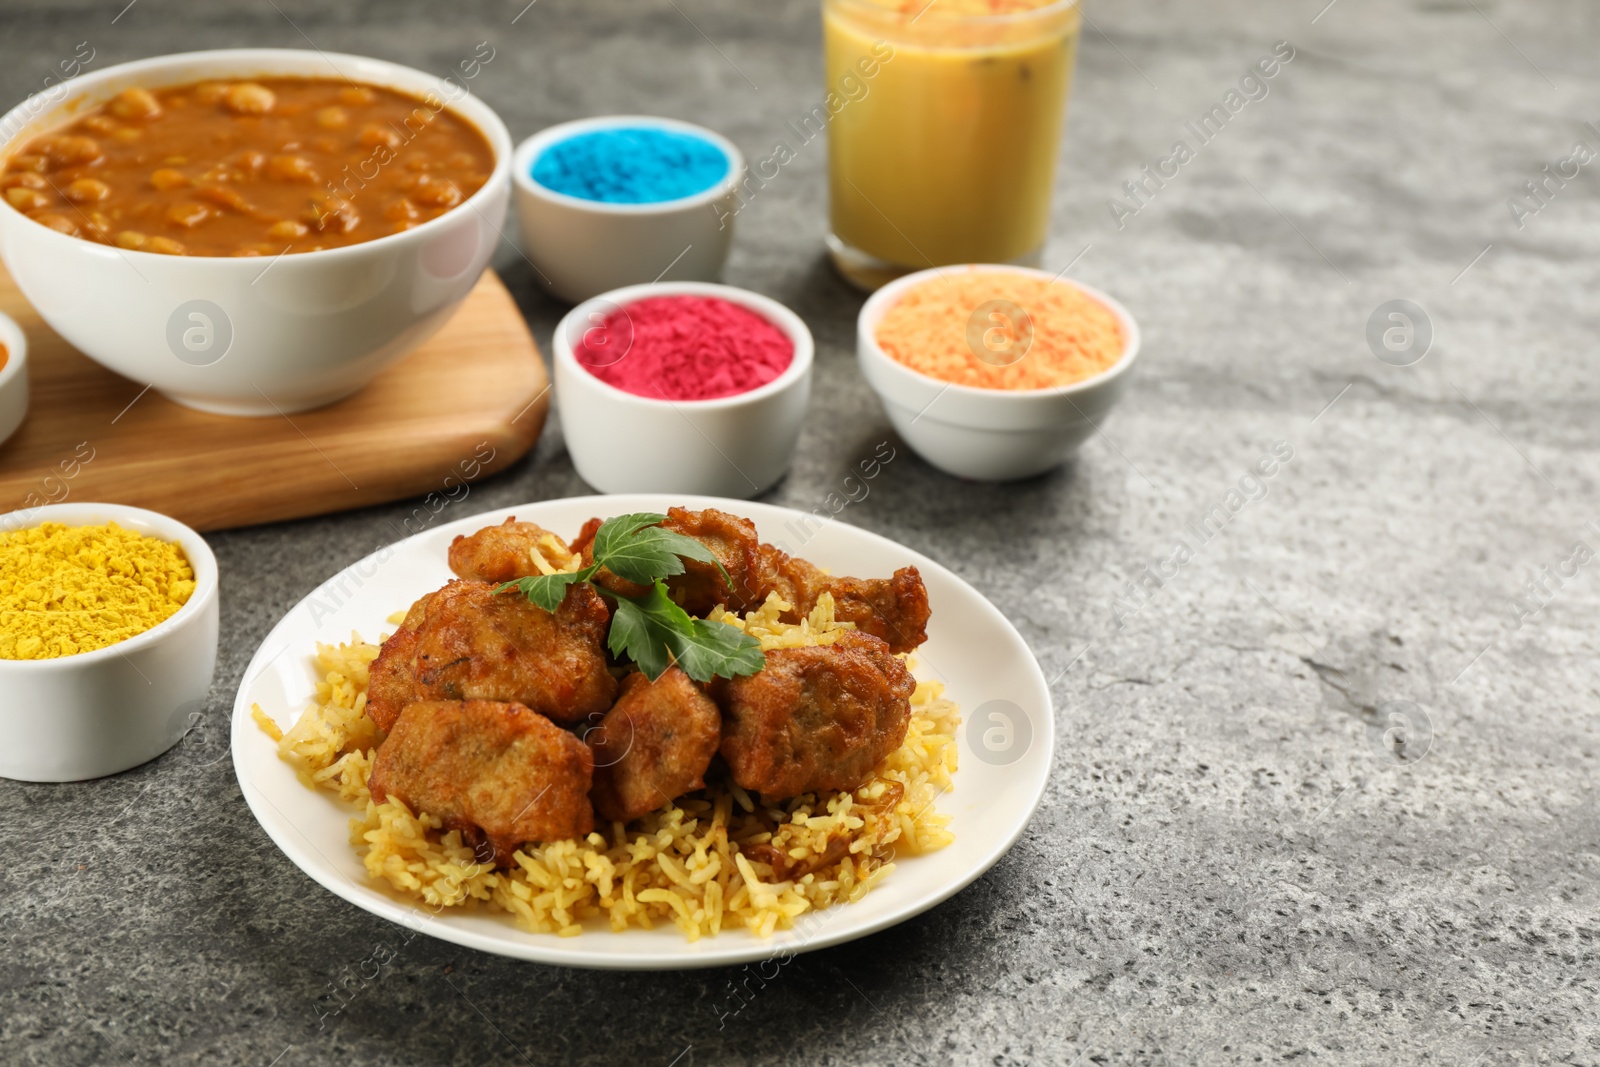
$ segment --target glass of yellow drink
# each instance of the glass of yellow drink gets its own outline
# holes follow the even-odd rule
[[[869,290],[907,272],[956,263],[980,262],[1037,265],[1045,242],[1056,160],[1081,23],[1078,0],[822,0],[828,97],[842,101],[829,122],[831,229],[826,243],[837,267],[848,279]]]

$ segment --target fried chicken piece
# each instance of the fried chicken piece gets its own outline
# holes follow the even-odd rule
[[[514,701],[558,722],[575,722],[608,709],[614,701],[618,685],[608,670],[604,647],[610,612],[597,592],[588,584],[575,583],[554,615],[514,591],[497,595],[488,583],[455,581],[434,597],[419,633],[415,661],[419,697],[426,699],[476,699]]]
[[[911,652],[927,639],[926,626],[931,616],[926,588],[915,566],[900,567],[889,579],[866,579],[830,576],[803,558],[790,556],[772,545],[761,544],[763,590],[777,593],[794,608],[782,615],[783,621],[796,622],[810,613],[824,592],[833,595],[836,620],[853,623],[858,631],[883,639],[894,653]]]
[[[910,718],[909,698],[916,686],[908,671],[883,640],[867,634],[844,632],[833,645],[780,649],[766,653],[766,667],[758,673],[721,682],[717,695],[724,717],[720,750],[736,784],[771,801],[804,793],[854,789],[869,779],[878,763],[903,742]]]
[[[925,586],[916,567],[901,568],[888,580],[829,576],[809,562],[759,540],[755,526],[747,519],[714,509],[695,511],[672,507],[661,527],[693,538],[706,545],[728,573],[728,580],[711,564],[685,560],[685,573],[666,580],[671,597],[691,615],[703,617],[717,604],[741,614],[758,608],[774,591],[793,606],[781,618],[794,623],[810,613],[824,592],[834,597],[836,618],[888,642],[895,653],[910,652],[926,640],[926,626],[931,614]],[[601,569],[595,581],[620,596],[639,596],[645,589]],[[591,519],[573,546],[587,565],[593,563],[592,542],[601,520]]]
[[[607,711],[614,701],[618,685],[608,670],[604,646],[610,615],[602,598],[587,584],[573,584],[556,613],[548,613],[515,591],[497,595],[490,583],[457,579],[413,607],[400,631],[386,643],[375,666],[381,686],[375,695],[369,680],[367,713],[381,727],[393,722],[410,700],[492,700],[517,702],[558,722],[575,722]],[[408,700],[403,688],[407,673],[414,683]],[[413,628],[412,616],[421,616]]]
[[[520,522],[513,516],[500,525],[486,527],[470,535],[457,536],[448,548],[449,567],[458,577],[499,584],[549,572],[537,565],[540,558],[557,571],[573,556],[571,549],[556,535],[531,522]]]
[[[718,560],[727,577],[713,564],[684,559],[685,572],[667,580],[668,587],[674,599],[692,616],[703,617],[719,604],[740,612],[751,610],[765,600],[765,583],[761,568],[761,544],[754,524],[748,519],[714,509],[695,511],[672,507],[661,527],[697,540]]]
[[[405,708],[377,752],[368,782],[373,799],[379,803],[396,796],[415,813],[425,812],[440,819],[446,829],[460,830],[480,861],[508,867],[513,852],[523,843],[582,838],[593,830],[593,813],[589,799],[593,764],[587,744],[521,704],[479,700],[414,702]]]
[[[675,665],[651,683],[641,672],[629,675],[616,705],[585,738],[593,749],[595,769],[592,797],[596,812],[605,820],[626,822],[648,813],[686,793],[704,787],[704,774],[717,751],[720,739],[721,716],[715,704]]]
[[[378,655],[369,667],[366,713],[379,728],[387,731],[391,729],[406,705],[416,700],[415,659],[418,631],[427,614],[430,602],[436,594],[430,593],[413,604],[399,628],[382,645]]]
[[[604,521],[598,517],[594,517],[584,523],[579,532],[570,545],[572,551],[584,557],[584,562],[586,566],[593,562],[592,547],[594,538]]]

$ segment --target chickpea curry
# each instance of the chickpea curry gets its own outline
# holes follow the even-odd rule
[[[272,256],[357,244],[408,229],[460,205],[486,183],[496,165],[493,151],[480,131],[434,98],[425,100],[390,89],[333,79],[285,77],[128,89],[56,130],[29,140],[6,161],[0,183],[6,203],[40,223],[65,234],[126,249],[194,256]]]

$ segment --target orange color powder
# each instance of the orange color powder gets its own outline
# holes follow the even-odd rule
[[[1117,319],[1110,309],[1070,283],[1003,271],[979,271],[955,266],[910,288],[887,310],[874,335],[883,351],[896,361],[920,373],[955,384],[987,389],[1028,390],[1065,386],[1105,372],[1123,356],[1125,342]]]

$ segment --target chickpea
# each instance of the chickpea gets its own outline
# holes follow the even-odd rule
[[[300,155],[275,155],[267,161],[266,169],[269,176],[278,181],[309,184],[315,183],[319,178],[310,162]]]
[[[420,212],[414,203],[406,197],[398,197],[384,208],[384,216],[391,221],[409,221],[419,218]]]
[[[142,137],[142,131],[131,127],[125,127],[116,131],[111,135],[115,141],[126,144],[134,142],[138,140]]]
[[[375,123],[368,123],[362,127],[357,138],[358,144],[365,147],[374,148],[382,146],[391,148],[398,147],[401,142],[401,136],[393,128]]]
[[[189,179],[178,170],[167,168],[161,168],[153,172],[150,177],[150,182],[153,187],[159,190],[168,191],[189,185]]]
[[[349,123],[348,113],[341,107],[331,106],[318,109],[313,115],[313,119],[320,127],[333,130],[345,128]]]
[[[447,208],[455,206],[462,198],[460,191],[449,179],[440,179],[423,176],[416,181],[412,196],[422,204],[435,207]]]
[[[6,200],[14,207],[21,211],[27,212],[42,209],[50,204],[50,198],[42,192],[33,189],[18,187],[13,187],[5,191]]]
[[[161,113],[161,107],[155,96],[148,90],[138,87],[130,87],[117,95],[109,104],[109,110],[119,118],[144,120],[153,119]]]
[[[92,132],[104,135],[113,133],[120,128],[119,124],[106,115],[93,115],[84,119],[80,124],[84,128]]]
[[[39,190],[47,188],[49,183],[43,176],[32,172],[14,172],[0,176],[0,188],[11,188],[18,187]]]
[[[339,233],[349,233],[359,225],[360,217],[353,204],[338,197],[324,194],[313,198],[313,204],[306,219],[318,230]]]
[[[27,153],[15,156],[9,161],[8,168],[14,172],[42,172],[48,169],[49,163],[42,155]]]
[[[100,238],[104,238],[111,231],[112,223],[108,216],[99,211],[90,211],[88,215],[88,229]]]
[[[213,203],[229,208],[242,214],[253,214],[253,209],[242,193],[236,189],[225,185],[213,184],[196,188],[196,195]]]
[[[204,204],[190,201],[177,203],[170,206],[165,213],[165,217],[168,222],[186,228],[192,228],[207,219],[212,213],[211,209]]]
[[[95,139],[85,136],[64,137],[55,147],[63,163],[81,165],[94,163],[103,157],[102,147]]]
[[[262,115],[271,111],[275,103],[275,95],[264,86],[251,82],[244,82],[229,87],[223,95],[223,101],[228,110],[241,115]]]
[[[371,104],[375,98],[375,94],[368,88],[357,86],[349,86],[340,90],[339,97],[340,102],[348,106],[356,107]]]
[[[71,236],[77,236],[79,232],[77,224],[65,215],[49,213],[36,216],[35,221],[55,231]]]
[[[173,255],[184,255],[186,251],[185,246],[173,239],[162,236],[156,236],[149,239],[143,249],[148,252]]]
[[[41,138],[29,147],[44,156],[54,168],[90,164],[100,159],[103,153],[98,142],[86,136],[65,135]]]
[[[94,203],[105,199],[111,194],[111,187],[104,182],[89,177],[72,181],[63,191],[64,198],[75,203]]]
[[[261,152],[253,150],[246,150],[238,154],[234,160],[235,165],[247,172],[254,172],[259,170],[266,164],[266,156]]]
[[[273,224],[268,230],[268,236],[279,239],[290,240],[303,236],[309,232],[309,227],[302,223],[292,220],[283,220]]]
[[[139,250],[147,243],[148,239],[145,235],[136,231],[124,230],[116,235],[115,242],[118,247],[131,250]]]
[[[202,104],[211,105],[220,102],[231,86],[227,83],[221,82],[205,82],[197,86],[195,90],[195,99]]]

